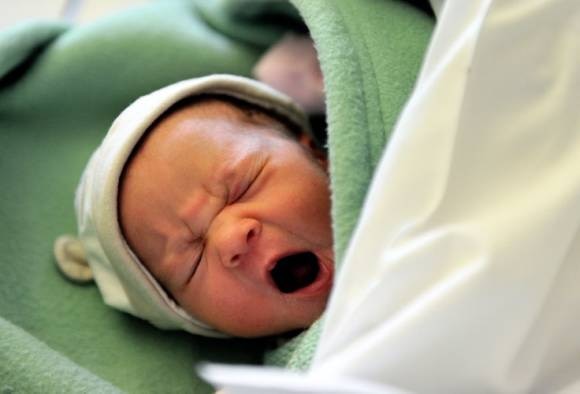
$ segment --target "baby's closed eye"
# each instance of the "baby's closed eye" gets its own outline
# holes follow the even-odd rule
[[[253,166],[247,173],[241,176],[238,180],[234,181],[232,187],[228,188],[228,204],[230,204],[241,201],[245,200],[249,196],[257,181],[266,166],[267,161],[263,161],[263,162]]]
[[[189,264],[191,264],[191,267],[190,274],[187,280],[186,284],[187,284],[191,281],[202,262],[204,254],[205,246],[205,242],[201,239],[200,239],[196,241],[200,246],[195,249],[199,249],[198,250],[193,258]]]

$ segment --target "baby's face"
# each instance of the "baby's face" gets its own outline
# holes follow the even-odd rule
[[[323,312],[332,283],[333,263],[328,177],[324,168],[307,149],[278,130],[281,126],[266,116],[258,117],[258,122],[248,122],[245,114],[228,103],[212,100],[181,109],[164,119],[152,130],[141,148],[127,166],[120,190],[120,215],[123,231],[130,246],[149,270],[180,305],[192,315],[222,331],[237,336],[263,336],[309,326]]]

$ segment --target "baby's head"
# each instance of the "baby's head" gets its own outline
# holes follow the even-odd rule
[[[332,281],[333,263],[329,189],[324,159],[315,149],[300,112],[284,97],[256,82],[232,76],[212,76],[175,84],[145,97],[130,106],[118,119],[88,165],[77,194],[77,210],[81,237],[97,282],[107,303],[146,319],[159,327],[178,328],[205,335],[263,336],[306,327],[319,317],[325,306]]]

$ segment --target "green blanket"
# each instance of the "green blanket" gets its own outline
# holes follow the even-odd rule
[[[433,24],[429,16],[403,2],[391,0],[327,1],[295,0],[297,11],[287,4],[256,0],[203,2],[164,1],[118,14],[85,26],[73,27],[57,22],[29,22],[0,33],[0,211],[2,236],[0,242],[0,393],[152,392],[211,392],[210,388],[194,376],[193,364],[200,360],[253,363],[265,362],[302,369],[307,367],[319,336],[318,325],[283,346],[267,351],[269,340],[212,340],[175,332],[164,332],[103,305],[95,285],[79,286],[66,281],[56,269],[52,255],[52,242],[59,234],[76,231],[72,205],[73,192],[86,161],[118,113],[136,97],[177,80],[218,72],[248,75],[261,53],[287,29],[304,29],[299,13],[316,41],[325,78],[328,101],[329,140],[333,195],[333,223],[339,262],[355,223],[373,170],[399,112],[412,87]]]

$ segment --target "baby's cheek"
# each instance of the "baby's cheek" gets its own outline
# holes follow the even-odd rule
[[[223,330],[231,335],[245,337],[255,337],[268,335],[282,332],[286,330],[284,326],[280,324],[280,319],[267,302],[263,299],[253,302],[240,305],[229,310],[223,310],[220,317],[220,327],[223,327]]]
[[[231,275],[219,272],[215,272],[206,278],[203,284],[203,290],[190,293],[190,297],[196,297],[195,307],[188,311],[194,316],[219,330],[235,336],[252,337],[266,335],[279,331],[279,315],[281,304],[277,304],[271,297],[256,294],[250,289],[246,288],[243,283]]]

